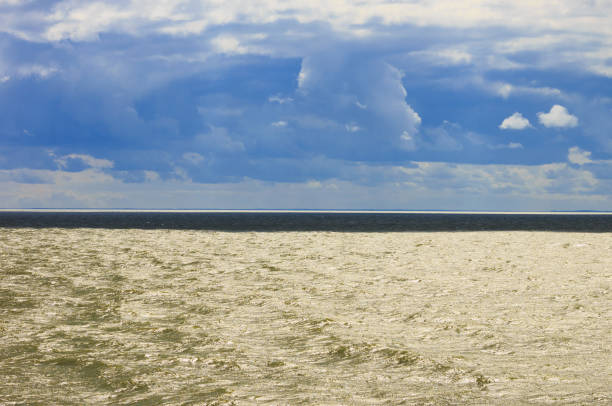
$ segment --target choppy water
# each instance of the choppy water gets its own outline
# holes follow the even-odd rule
[[[535,232],[387,233],[283,232],[223,232],[196,230],[67,229],[0,228],[0,404],[196,404],[200,405],[313,404],[371,405],[384,404],[612,404],[612,234]]]

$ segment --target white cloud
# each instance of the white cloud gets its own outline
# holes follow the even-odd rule
[[[416,149],[417,147],[415,137],[412,135],[407,131],[403,131],[401,135],[400,136],[400,144],[402,148],[403,149],[411,151]]]
[[[418,113],[412,109],[412,107],[406,104],[405,108],[408,114],[411,118],[412,122],[414,123],[415,127],[421,124],[422,120]]]
[[[298,88],[304,91],[305,88],[309,79],[310,73],[309,75],[309,70],[306,64],[308,62],[305,58],[302,62],[301,68],[297,78],[298,84]]]
[[[144,177],[146,182],[154,182],[160,180],[160,177],[158,173],[154,171],[149,170],[145,170],[144,173]]]
[[[247,48],[241,45],[239,40],[233,36],[229,35],[222,35],[212,39],[211,42],[217,51],[227,54],[243,54],[248,52]]]
[[[506,84],[501,84],[497,87],[496,92],[501,96],[504,98],[508,98],[513,90],[513,86],[505,83]]]
[[[410,52],[409,55],[413,57],[421,58],[435,65],[447,66],[458,65],[466,65],[471,63],[473,58],[471,54],[463,50],[449,48],[447,49],[442,49],[418,51]]]
[[[379,134],[379,141],[393,147],[412,150],[416,147],[414,136],[418,133],[421,118],[406,101],[407,93],[402,80],[405,73],[383,60],[375,58],[360,58],[358,54],[345,54],[336,49],[332,51],[318,53],[302,59],[301,68],[298,80],[299,86],[297,94],[303,106],[307,104],[321,111],[317,115],[330,128],[341,128],[350,134],[363,129],[360,125],[362,114],[360,105],[367,108],[367,132]],[[295,118],[298,124],[305,126],[304,122],[305,114]],[[339,123],[335,120],[339,117],[343,117],[345,121]],[[323,101],[325,108],[320,108]]]
[[[261,33],[257,33],[253,34],[221,34],[211,39],[211,43],[213,47],[217,52],[229,55],[254,54],[264,55],[271,53],[268,49],[259,45],[259,42],[267,38],[267,34]]]
[[[504,29],[485,39],[470,35],[463,41],[437,33],[421,44],[416,51],[410,46],[411,53],[429,59],[429,63],[453,65],[470,64],[483,69],[513,69],[532,66],[558,67],[560,63],[612,77],[612,69],[608,62],[611,56],[612,30],[612,3],[596,0],[565,2],[560,8],[558,0],[518,0],[510,2],[473,0],[399,1],[381,0],[339,1],[268,0],[248,2],[211,0],[188,1],[182,0],[81,1],[73,0],[58,0],[49,7],[7,10],[0,15],[0,31],[32,41],[96,41],[102,33],[117,33],[137,37],[153,36],[160,34],[182,37],[200,37],[204,43],[212,40],[213,52],[232,54],[255,53],[272,54],[283,57],[303,57],[312,53],[313,48],[322,48],[320,35],[339,34],[343,39],[356,40],[385,38],[402,29],[437,28],[441,30],[463,28],[481,30]],[[539,52],[538,59],[517,63],[511,56],[522,51]],[[203,50],[197,49],[175,56],[191,60]],[[501,85],[498,93],[505,98],[518,90]],[[18,7],[17,0],[4,0]]]
[[[459,65],[470,64],[472,61],[472,55],[468,52],[461,50],[450,48],[452,49],[444,49],[436,52],[436,56],[442,61],[444,61],[448,64],[455,65]]]
[[[514,194],[518,195],[557,194],[566,194],[595,193],[599,182],[590,171],[572,168],[565,163],[556,163],[532,166],[528,165],[501,165],[455,164],[440,162],[413,162],[414,167],[399,167],[398,170],[406,174],[411,182],[427,183],[429,189],[446,189],[455,193],[462,191],[480,195],[490,193]]]
[[[444,29],[485,29],[504,27],[503,35],[493,35],[486,41],[471,39],[456,46],[434,44],[430,50],[422,48],[423,56],[432,58],[432,63],[457,64],[479,64],[491,68],[491,60],[495,66],[518,67],[508,56],[524,51],[541,52],[547,56],[527,64],[543,64],[551,67],[563,63],[577,64],[595,73],[610,76],[612,72],[609,63],[612,34],[612,3],[598,0],[569,1],[560,6],[558,0],[516,0],[511,2],[471,0],[401,1],[377,0],[339,1],[268,0],[248,2],[211,0],[190,1],[180,0],[85,1],[59,0],[48,9],[20,10],[18,0],[4,0],[7,8],[0,17],[0,30],[20,38],[37,41],[94,41],[103,33],[116,33],[140,36],[163,34],[183,37],[205,35],[209,32],[219,36],[216,47],[219,52],[237,54],[256,50],[243,42],[267,40],[266,47],[257,50],[304,56],[312,47],[302,47],[294,41],[303,43],[317,34],[317,27],[325,26],[346,38],[360,39],[385,35],[399,27],[436,27]],[[238,25],[242,27],[257,26],[257,32],[249,34],[250,40],[224,35]],[[295,24],[279,35],[274,23],[291,21]],[[480,58],[477,54],[489,56]]]
[[[333,160],[335,165],[339,165],[348,173],[340,178],[313,179],[303,182],[266,182],[247,178],[235,183],[200,183],[192,181],[184,169],[177,166],[174,179],[163,181],[156,172],[148,171],[144,173],[144,182],[125,182],[102,169],[90,168],[76,172],[24,169],[0,170],[0,201],[4,207],[80,207],[191,208],[195,207],[206,208],[323,208],[443,209],[549,210],[554,209],[609,209],[612,199],[611,195],[612,181],[605,176],[612,162],[595,161],[588,170],[565,163],[556,163],[541,165],[486,165],[415,161],[406,166],[356,164]],[[598,179],[591,168],[599,167],[604,176]],[[351,182],[346,178],[355,178],[358,173],[366,182]]]
[[[58,41],[63,39],[82,40],[95,40],[101,32],[113,31],[132,32],[139,26],[129,26],[130,21],[137,22],[138,10],[145,19],[153,17],[144,10],[145,4],[140,4],[136,7],[124,6],[101,2],[78,3],[70,1],[62,1],[55,6],[52,14],[45,16],[44,20],[51,23],[43,34],[44,38],[51,41]]]
[[[0,182],[7,182],[22,183],[23,178],[28,180],[24,183],[30,183],[34,185],[52,185],[52,184],[69,186],[74,185],[111,183],[115,180],[112,175],[105,173],[98,168],[89,168],[79,171],[69,172],[61,170],[44,170],[24,168],[18,168],[20,169],[0,170]]]
[[[305,186],[308,188],[313,189],[319,189],[322,187],[322,183],[320,181],[314,180],[311,180],[307,181]]]
[[[6,75],[0,77],[0,83],[4,83],[10,80],[10,76]]]
[[[37,64],[32,65],[24,66],[19,67],[17,71],[18,75],[22,77],[37,76],[44,79],[60,71],[56,68],[51,66],[45,66]]]
[[[513,70],[520,69],[525,67],[525,65],[511,60],[507,57],[503,55],[497,55],[489,53],[482,61],[484,66],[490,69],[497,70]]]
[[[283,97],[280,95],[273,95],[268,98],[268,101],[271,103],[277,103],[283,105],[281,104],[289,103],[293,102],[293,98],[289,97]]]
[[[63,168],[67,167],[69,160],[78,160],[92,168],[99,169],[106,169],[111,168],[115,165],[112,161],[105,159],[101,159],[85,154],[69,154],[55,159],[55,161],[59,167]]]
[[[557,127],[561,128],[574,127],[578,126],[578,118],[575,116],[569,113],[565,107],[560,105],[554,105],[548,113],[541,112],[537,114],[540,122],[546,127]]]
[[[286,127],[288,125],[287,121],[282,121],[283,120],[279,121],[273,122],[270,124],[275,127]]]
[[[530,121],[521,115],[523,114],[516,112],[503,120],[499,127],[499,128],[504,130],[508,129],[517,130],[522,130],[531,127]]]
[[[182,158],[191,163],[195,165],[196,165],[204,161],[204,157],[198,153],[194,152],[187,152],[182,155]]]
[[[129,2],[78,2],[71,0],[63,0],[55,6],[53,12],[45,21],[49,26],[46,35],[56,40],[67,37],[73,38],[88,38],[104,29],[131,30],[154,24],[155,29],[166,32],[186,33],[199,33],[208,26],[241,22],[261,24],[271,23],[280,19],[294,19],[302,24],[321,20],[344,32],[353,32],[357,35],[368,35],[374,29],[365,25],[374,20],[386,25],[415,24],[423,26],[472,27],[487,27],[501,25],[516,28],[529,28],[531,33],[543,28],[581,32],[609,33],[610,4],[599,1],[585,1],[564,3],[561,8],[555,0],[541,0],[537,2],[522,0],[501,3],[465,0],[409,1],[366,0],[358,2],[343,0],[331,2],[320,0],[305,2],[301,0],[242,2],[231,2],[215,0],[204,0],[197,2],[186,2],[182,0],[168,0],[155,2],[150,0],[136,0]],[[506,45],[505,49],[522,49],[525,45],[519,40]],[[522,37],[534,43],[537,38]],[[543,46],[551,42],[545,41]]]
[[[353,133],[361,130],[361,127],[354,123],[346,123],[345,126],[346,131]]]
[[[563,93],[558,89],[549,87],[519,86],[504,82],[489,82],[480,77],[473,79],[473,83],[483,88],[488,91],[500,96],[505,99],[506,99],[514,95],[522,95],[546,97],[564,97]]]
[[[590,158],[591,152],[583,150],[576,146],[569,148],[568,153],[568,158],[569,162],[579,165],[582,165],[594,162]]]
[[[170,23],[166,25],[160,29],[161,32],[167,34],[181,36],[195,35],[199,34],[207,28],[209,24],[209,21],[205,19],[196,19],[196,20],[174,23]]]

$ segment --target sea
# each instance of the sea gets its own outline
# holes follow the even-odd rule
[[[516,212],[417,212],[395,211],[310,211],[287,210],[283,211],[255,210],[248,211],[162,210],[139,211],[135,210],[55,210],[40,210],[18,211],[10,210],[0,211],[0,227],[65,228],[146,229],[161,229],[227,231],[321,231],[348,232],[467,231],[520,231],[612,232],[612,212],[559,212],[535,213]]]
[[[552,213],[261,211],[0,210],[0,405],[467,405],[612,404],[612,215],[601,213]]]

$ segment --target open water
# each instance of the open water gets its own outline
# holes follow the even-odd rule
[[[612,404],[612,239],[609,216],[584,215],[512,218],[433,216],[386,217],[327,214],[314,217],[265,213],[201,215],[153,213],[1,213],[0,230],[0,405],[159,405],[309,405]],[[484,231],[447,232],[455,229]]]
[[[612,232],[612,214],[578,213],[533,213],[525,214],[503,213],[451,213],[369,212],[233,212],[177,211],[172,212],[96,211],[72,212],[33,211],[26,212],[11,211],[0,211],[0,227],[69,228],[144,229],[177,229],[231,231],[325,231],[350,232],[453,231],[554,231],[577,232]]]

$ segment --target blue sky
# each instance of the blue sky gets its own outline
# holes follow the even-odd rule
[[[518,210],[611,210],[612,204],[612,3],[601,0],[563,1],[484,1],[478,0],[334,1],[266,0],[246,2],[209,0],[59,1],[0,0],[0,207],[246,208]]]

